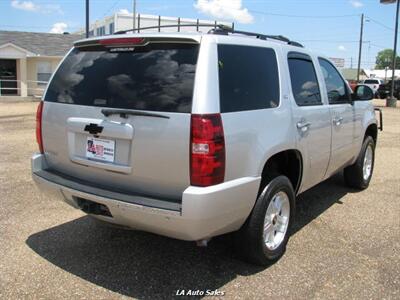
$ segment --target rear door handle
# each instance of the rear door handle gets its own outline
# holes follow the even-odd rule
[[[297,128],[301,130],[303,132],[309,131],[308,130],[311,125],[311,123],[309,122],[302,121],[300,122],[299,122],[296,124]]]
[[[333,124],[336,126],[342,125],[341,124],[343,120],[343,117],[337,117],[333,119]]]

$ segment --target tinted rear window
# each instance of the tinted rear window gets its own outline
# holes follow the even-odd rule
[[[191,113],[194,80],[198,51],[198,45],[184,44],[151,44],[144,47],[136,47],[133,51],[125,52],[110,52],[103,48],[87,48],[83,51],[75,47],[61,65],[50,84],[44,101],[92,106],[142,110]]]
[[[273,49],[260,47],[243,46],[233,45],[226,45],[220,44],[218,48],[219,83],[220,95],[220,108],[221,112],[229,112],[253,110],[276,107],[279,105],[279,79],[276,55]]]
[[[365,80],[364,83],[367,84],[379,84],[379,81],[377,80]]]

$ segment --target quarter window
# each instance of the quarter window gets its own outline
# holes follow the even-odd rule
[[[279,79],[276,55],[273,49],[260,47],[243,46],[235,45],[226,45],[220,44],[218,48],[219,89],[220,91],[220,108],[221,112],[229,112],[254,110],[277,107],[279,104]]]
[[[288,56],[288,61],[293,95],[296,102],[298,106],[320,105],[322,104],[321,100],[320,91],[316,74],[311,58],[307,55],[301,53],[297,53],[291,52]]]
[[[324,59],[319,58],[319,62],[323,74],[326,87],[329,101],[330,104],[334,104],[338,103],[349,102],[349,92],[347,86],[337,70],[330,62]]]

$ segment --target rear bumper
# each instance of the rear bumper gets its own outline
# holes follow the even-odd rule
[[[254,206],[260,182],[260,177],[244,177],[213,186],[204,188],[190,186],[183,192],[181,204],[172,204],[161,199],[153,199],[140,196],[126,195],[108,191],[100,188],[88,187],[82,184],[52,175],[51,176],[46,172],[47,166],[43,155],[35,154],[32,158],[32,177],[41,190],[53,196],[66,202],[75,208],[79,208],[76,201],[77,198],[84,198],[107,206],[113,217],[101,216],[94,216],[108,222],[183,240],[199,240],[238,230],[245,221]]]

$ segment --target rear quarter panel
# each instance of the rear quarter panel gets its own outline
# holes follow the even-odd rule
[[[201,64],[201,54],[198,63],[204,70],[204,74],[213,74],[201,83],[197,81],[197,77],[203,75],[199,68],[196,77],[196,84],[195,91],[197,91],[193,104],[193,113],[212,113],[219,112],[219,90],[217,60],[218,62],[217,44],[223,44],[244,45],[271,48],[275,50],[278,62],[280,94],[280,105],[275,108],[225,113],[221,113],[224,129],[226,156],[226,162],[225,181],[248,176],[260,176],[267,160],[273,155],[281,151],[295,148],[295,139],[291,113],[291,108],[288,93],[288,80],[283,77],[280,62],[282,58],[281,49],[279,43],[271,43],[257,39],[240,37],[236,39],[231,37],[217,36],[204,36],[202,42],[202,49],[207,49],[208,59],[205,66]]]

